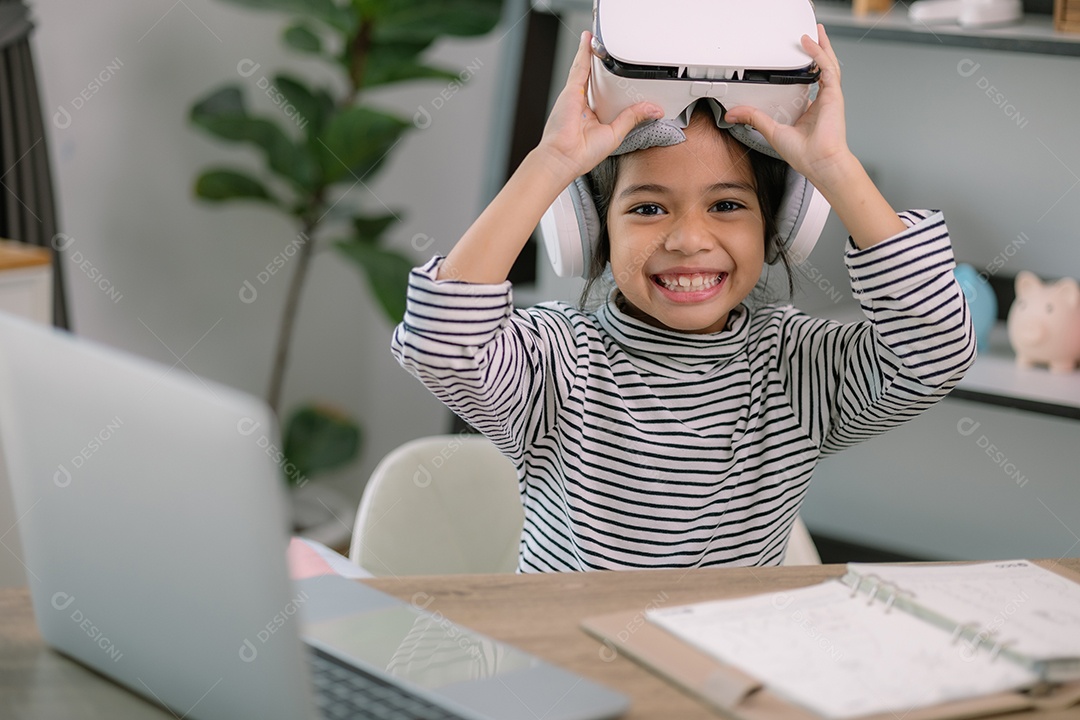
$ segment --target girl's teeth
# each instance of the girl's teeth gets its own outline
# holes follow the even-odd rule
[[[667,289],[678,292],[693,291],[698,291],[710,288],[716,285],[720,280],[722,275],[714,275],[712,274],[706,275],[698,273],[691,275],[656,276],[660,283]]]

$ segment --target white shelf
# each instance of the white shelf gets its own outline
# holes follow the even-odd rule
[[[1022,368],[1016,364],[1015,355],[1009,343],[1005,323],[997,323],[992,332],[989,350],[981,355],[957,388],[965,391],[1035,403],[1040,403],[1075,410],[1075,417],[1080,417],[1080,371],[1065,373],[1052,373],[1046,367]]]
[[[815,14],[832,36],[923,44],[945,47],[965,47],[988,50],[1080,57],[1080,35],[1055,31],[1051,15],[1035,14],[1026,15],[1020,24],[996,28],[965,29],[955,25],[924,25],[911,22],[908,17],[908,3],[896,2],[890,12],[859,17],[853,15],[850,3],[816,2]],[[533,9],[554,13],[565,12],[592,13],[592,0],[532,0]]]
[[[855,17],[849,4],[820,2],[815,4],[815,12],[818,19],[833,36],[925,44],[944,47],[966,47],[987,50],[1069,56],[1080,56],[1080,35],[1055,31],[1051,15],[1026,15],[1020,24],[994,28],[967,29],[947,24],[918,24],[909,20],[907,3],[896,2],[888,13]]]
[[[1009,343],[1005,324],[998,322],[992,331],[989,350],[982,352],[952,393],[954,397],[1080,420],[1080,370],[1069,373],[1052,373],[1045,367],[1021,368],[1016,364],[1015,355]],[[844,305],[825,313],[826,317],[846,322],[863,321],[865,317],[856,305]]]

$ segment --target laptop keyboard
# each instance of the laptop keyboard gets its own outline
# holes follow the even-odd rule
[[[463,716],[443,709],[428,701],[359,668],[345,663],[313,647],[309,646],[316,701],[323,718],[331,720],[466,720]]]

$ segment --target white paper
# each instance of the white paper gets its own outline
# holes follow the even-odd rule
[[[987,654],[964,654],[944,630],[896,610],[887,613],[880,602],[868,603],[865,596],[852,597],[850,589],[836,581],[788,592],[648,611],[647,619],[723,661],[743,669],[782,696],[825,717],[841,719],[888,711],[901,715],[914,708],[1023,687],[1037,680],[1034,675],[1019,666],[1000,659],[992,662]]]
[[[863,576],[874,575],[914,595],[913,602],[961,624],[972,624],[984,647],[991,647],[1000,641],[1019,653],[1035,659],[1080,658],[1080,585],[1025,560],[1017,560],[952,566],[910,566],[850,564],[849,568]]]

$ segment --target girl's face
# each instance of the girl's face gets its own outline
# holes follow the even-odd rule
[[[608,215],[611,268],[618,288],[629,303],[628,313],[653,325],[691,333],[715,333],[725,328],[729,311],[745,299],[757,284],[764,264],[764,224],[754,185],[754,176],[746,152],[733,140],[728,143],[711,122],[692,122],[686,130],[687,141],[674,146],[649,148],[622,157]]]

